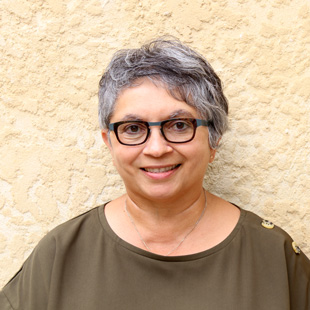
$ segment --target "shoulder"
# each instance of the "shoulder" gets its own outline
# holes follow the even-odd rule
[[[254,213],[250,211],[242,210],[243,216],[244,216],[243,227],[247,232],[248,234],[252,234],[259,237],[266,238],[265,241],[269,240],[272,242],[276,241],[277,242],[291,242],[293,241],[290,235],[280,227],[278,226],[269,219],[261,217]]]
[[[95,237],[99,235],[102,230],[100,224],[98,207],[97,207],[66,222],[56,227],[44,236],[37,245],[31,254],[24,263],[21,268],[3,289],[10,297],[19,296],[20,291],[32,291],[23,287],[29,285],[34,292],[41,292],[43,296],[49,289],[53,273],[56,269],[61,267],[71,257],[80,257],[79,252],[82,250],[88,251],[87,247],[94,246]]]
[[[59,225],[53,229],[48,233],[49,237],[52,237],[57,238],[61,236],[62,238],[71,233],[74,233],[78,231],[80,232],[84,232],[84,228],[87,232],[90,228],[96,229],[100,226],[99,215],[99,208],[101,207],[96,207],[79,215]],[[66,232],[66,234],[63,233]]]
[[[11,304],[13,309],[46,309],[49,293],[55,282],[59,285],[64,274],[72,269],[80,271],[84,263],[88,261],[90,253],[93,254],[92,247],[96,247],[103,240],[99,237],[102,232],[99,217],[99,206],[58,226],[42,238],[31,254],[24,263],[22,267],[3,289],[0,295],[0,308]]]
[[[96,207],[61,224],[53,229],[43,237],[36,247],[35,251],[41,253],[46,253],[50,254],[57,249],[62,249],[62,253],[66,247],[70,247],[74,244],[79,243],[87,243],[94,235],[98,235],[102,230],[99,218],[99,207]]]
[[[298,247],[290,235],[285,231],[267,219],[264,219],[249,211],[241,210],[241,216],[243,219],[240,224],[242,251],[246,258],[246,264],[251,266],[251,272],[263,275],[274,288],[274,292],[280,287],[285,290],[290,302],[292,309],[306,309],[304,305],[309,305],[310,297],[310,261],[304,253]]]
[[[259,255],[268,257],[272,260],[277,260],[286,264],[288,268],[295,269],[297,264],[303,269],[305,274],[310,278],[310,261],[302,251],[292,237],[284,230],[268,219],[264,219],[252,212],[243,210],[242,211],[244,218],[242,225],[243,234],[243,238],[247,239],[248,241],[247,245],[251,244],[251,247],[255,249]]]
[[[285,244],[294,242],[289,234],[280,227],[276,225],[269,219],[263,218],[254,213],[250,211],[242,210],[242,214],[244,218],[242,227],[245,232],[248,236],[257,240],[261,240],[265,246],[271,245],[272,246],[279,245],[283,246]]]
[[[98,206],[86,212],[59,225],[45,235],[39,242],[30,255],[26,260],[21,268],[13,278],[11,281],[19,275],[24,273],[29,270],[29,274],[37,272],[37,273],[42,272],[42,275],[50,275],[53,267],[56,260],[60,260],[65,259],[66,255],[74,250],[90,244],[90,239],[92,239],[102,231],[100,224]]]

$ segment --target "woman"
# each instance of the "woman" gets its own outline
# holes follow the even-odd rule
[[[103,139],[110,151],[115,165],[126,186],[126,194],[86,213],[60,226],[48,234],[39,244],[21,270],[8,284],[0,295],[1,309],[88,309],[163,309],[196,309],[260,309],[284,310],[289,309],[310,309],[310,262],[286,233],[271,223],[220,198],[215,196],[203,189],[203,178],[208,165],[213,161],[220,138],[227,128],[228,107],[219,78],[204,58],[176,40],[158,39],[138,49],[120,51],[116,53],[101,80],[99,94],[99,114]]]

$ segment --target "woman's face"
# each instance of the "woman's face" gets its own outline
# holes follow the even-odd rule
[[[155,201],[168,201],[179,195],[200,191],[207,166],[214,158],[215,150],[210,149],[208,141],[208,128],[201,126],[197,127],[195,138],[191,142],[177,144],[168,142],[164,139],[160,131],[160,126],[151,127],[151,133],[147,141],[143,145],[131,146],[122,145],[118,142],[114,132],[110,132],[110,141],[109,143],[107,130],[102,132],[103,139],[110,150],[114,164],[124,182],[127,192],[131,198],[146,198]],[[141,120],[149,122],[156,122],[174,118],[199,118],[198,112],[192,107],[185,103],[174,98],[163,88],[155,85],[146,78],[138,86],[126,89],[121,93],[117,101],[114,113],[111,119],[111,123],[129,120]]]

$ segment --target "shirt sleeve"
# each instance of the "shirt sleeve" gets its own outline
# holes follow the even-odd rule
[[[14,310],[11,306],[7,298],[4,293],[5,292],[0,291],[0,309],[3,310]]]
[[[286,243],[285,248],[287,264],[288,272],[288,277],[290,288],[290,309],[306,310],[310,309],[310,261],[304,253],[298,248],[296,250],[295,243],[293,246],[293,240],[289,239]]]
[[[0,310],[42,310],[47,309],[49,288],[51,279],[55,249],[55,245],[52,238],[46,236],[41,241],[29,257],[24,263],[22,267],[3,289],[0,293]]]

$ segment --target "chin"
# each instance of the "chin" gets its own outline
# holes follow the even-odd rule
[[[139,193],[141,195],[150,200],[155,201],[160,201],[162,202],[167,201],[171,199],[175,199],[176,195],[181,195],[182,191],[182,190],[174,188],[172,188],[166,185],[167,186],[161,185],[163,186],[154,186],[151,188],[146,189],[142,189]]]

